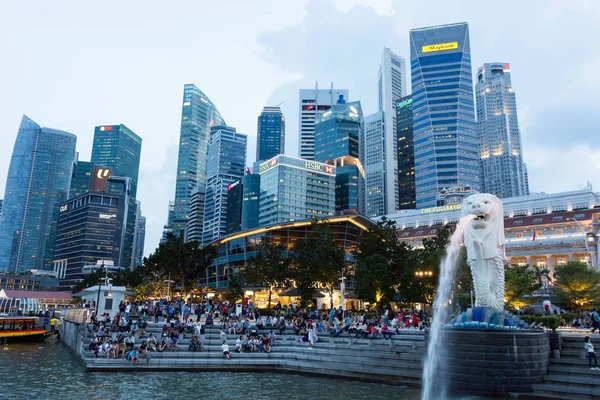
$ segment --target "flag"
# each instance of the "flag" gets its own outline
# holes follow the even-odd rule
[[[536,231],[534,230],[532,240],[533,241],[537,240],[536,239]]]

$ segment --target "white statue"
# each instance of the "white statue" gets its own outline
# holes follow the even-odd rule
[[[484,193],[471,195],[463,201],[463,215],[471,215],[475,217],[466,223],[464,234],[464,242],[466,247],[468,262],[473,276],[476,299],[475,307],[490,307],[500,311],[504,311],[504,291],[505,287],[504,266],[507,262],[505,251],[505,244],[503,206],[500,200],[495,195]]]

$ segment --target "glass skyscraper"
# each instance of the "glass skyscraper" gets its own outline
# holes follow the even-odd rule
[[[274,107],[266,106],[258,118],[256,161],[263,161],[285,152],[285,119],[279,106]]]
[[[76,135],[49,128],[42,128],[27,116],[23,116],[13,150],[7,178],[2,215],[0,222],[0,270],[19,272],[34,269],[50,268],[52,264],[54,244],[59,210],[59,205],[67,199],[69,194],[73,165],[76,158]]]
[[[363,136],[359,139],[360,151],[360,160],[365,172],[365,215],[371,218],[383,215],[388,214],[385,207],[386,202],[385,195],[385,180],[386,174],[384,153],[385,141],[385,112],[381,111],[364,117],[364,125]]]
[[[260,193],[260,176],[257,172],[252,174],[247,174],[242,177],[242,187],[243,185],[242,203],[241,230],[253,229],[259,227],[259,215]]]
[[[398,99],[396,107],[398,163],[398,178],[399,210],[412,209],[416,209],[415,172],[414,142],[413,133],[413,124],[412,95]]]
[[[184,88],[178,160],[176,183],[174,212],[172,230],[174,234],[179,235],[185,230],[190,214],[190,200],[193,191],[197,188],[197,196],[202,197],[201,202],[203,203],[206,190],[207,164],[207,155],[210,138],[210,128],[214,125],[226,125],[217,108],[204,93],[193,84],[186,84]]]
[[[94,138],[91,157],[91,162],[94,167],[100,167],[111,168],[113,176],[129,178],[131,187],[127,210],[127,220],[125,242],[119,266],[127,268],[133,268],[132,256],[136,223],[137,199],[137,190],[141,152],[142,140],[139,136],[124,125],[107,125],[95,127]],[[114,192],[109,184],[108,192]]]
[[[364,215],[364,171],[359,159],[359,139],[363,135],[364,123],[360,101],[346,103],[342,99],[329,110],[316,118],[315,125],[315,147],[314,160],[336,166],[336,213],[351,210]]]
[[[210,141],[208,153],[206,191],[202,229],[202,243],[207,244],[226,234],[227,226],[227,202],[229,185],[239,180],[245,174],[247,143],[247,135],[237,132],[234,127],[224,126],[212,126],[210,133]]]
[[[469,185],[473,189],[479,190],[479,160],[475,116],[469,35],[468,23],[458,23],[410,30],[413,124],[415,164],[416,208],[436,206],[436,195],[444,188]]]
[[[74,165],[70,188],[69,198],[77,197],[81,195],[91,191],[91,184],[92,166],[91,162],[77,160]]]
[[[279,155],[265,162],[259,166],[260,178],[260,197],[259,226],[263,227],[269,224],[303,220],[313,218],[325,218],[335,215],[335,181],[336,167],[322,163],[283,155]]]
[[[526,175],[526,168],[523,160],[520,131],[517,115],[516,100],[511,81],[510,68],[509,63],[486,63],[477,71],[476,95],[479,150],[481,170],[481,191],[488,193],[492,193],[500,197],[516,197],[528,195],[529,191]]]
[[[241,230],[242,209],[242,205],[243,187],[241,179],[228,185],[226,220],[226,234],[238,232]]]

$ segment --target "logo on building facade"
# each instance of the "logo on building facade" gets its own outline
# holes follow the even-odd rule
[[[60,212],[63,212],[68,210],[68,204],[67,204],[60,206]]]
[[[458,49],[458,42],[450,42],[446,43],[436,44],[430,45],[426,45],[422,46],[422,51],[423,53],[434,52]]]
[[[459,210],[463,207],[460,203],[456,203],[454,204],[449,204],[444,206],[436,207],[421,209],[421,213],[424,214],[443,212],[448,211],[452,211]]]
[[[397,102],[397,109],[400,109],[412,104],[412,98],[408,99],[405,99],[407,100]]]
[[[277,165],[278,161],[277,158],[272,158],[272,159],[261,164],[259,168],[259,173],[262,173]]]
[[[91,189],[93,191],[106,192],[108,189],[108,180],[112,175],[112,168],[94,167],[92,176]]]
[[[313,161],[305,161],[305,168],[310,170],[332,174],[333,174],[335,170],[333,166],[331,166],[317,162]]]

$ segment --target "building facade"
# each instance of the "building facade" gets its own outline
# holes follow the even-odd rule
[[[479,190],[479,160],[473,92],[469,32],[467,22],[410,30],[413,126],[415,166],[416,208],[435,207],[437,194],[443,187],[469,185]]]
[[[260,182],[259,227],[277,223],[290,222],[314,218],[329,218],[335,214],[335,196],[336,168],[326,164],[283,155],[279,155],[261,164],[259,168]]]
[[[121,266],[133,268],[133,253],[135,229],[136,229],[137,191],[141,153],[142,139],[136,134],[124,125],[107,125],[95,127],[91,159],[97,175],[100,167],[109,168],[113,176],[126,177],[130,179],[130,190],[125,238],[125,243],[122,253],[123,259],[118,262]],[[121,193],[119,188],[115,193]],[[110,185],[107,190],[111,191]]]
[[[573,260],[587,262],[598,269],[598,248],[600,233],[600,195],[589,188],[581,190],[551,194],[538,194],[512,198],[501,199],[504,206],[504,224],[506,240],[506,254],[511,264],[535,266],[549,269],[552,275],[555,266]],[[461,203],[448,203],[443,206],[414,210],[405,210],[385,217],[396,223],[399,238],[416,247],[422,246],[422,240],[435,236],[438,230],[448,224],[456,224],[461,216]]]
[[[359,150],[360,161],[364,169],[365,175],[365,200],[365,215],[370,218],[378,217],[387,213],[386,208],[386,181],[385,158],[383,157],[385,145],[385,113],[381,111],[364,117],[364,125],[363,134],[359,140],[360,152]]]
[[[189,200],[189,216],[184,232],[184,242],[195,241],[202,242],[202,226],[204,217],[205,195],[205,191],[201,192],[198,187],[191,192],[191,196]],[[174,232],[172,227],[166,227],[163,233],[163,241],[166,242],[166,233],[173,233],[177,236],[177,232]]]
[[[360,151],[359,140],[363,136],[364,124],[361,105],[359,101],[347,103],[342,99],[329,110],[315,119],[315,147],[314,160],[336,166],[336,214],[349,211],[355,213],[365,214],[364,205],[364,170],[360,162]]]
[[[253,174],[247,174],[242,177],[242,188],[243,192],[242,197],[242,207],[241,226],[241,230],[245,230],[259,228],[260,194],[260,174],[255,173]]]
[[[488,193],[492,193],[500,197],[515,197],[528,195],[529,191],[522,151],[521,138],[517,114],[516,100],[511,81],[510,67],[509,63],[486,63],[477,71],[477,81],[475,86],[477,113],[477,128],[479,147],[481,183],[481,191]]]
[[[177,236],[183,233],[190,218],[190,203],[193,191],[197,190],[196,195],[204,197],[206,189],[207,159],[208,147],[210,139],[210,128],[214,125],[225,125],[225,121],[215,106],[206,95],[193,84],[186,84],[184,88],[177,172],[175,195],[174,215],[173,219],[172,230]]]
[[[301,159],[314,160],[315,132],[315,121],[316,117],[329,110],[338,100],[341,96],[348,101],[349,97],[347,89],[333,89],[333,81],[329,89],[318,89],[318,81],[313,89],[301,89],[299,93],[299,155]]]
[[[114,264],[123,259],[122,254],[124,249],[128,202],[127,195],[97,192],[83,195],[69,200],[61,204],[54,257],[55,269],[64,271],[59,287],[61,291],[72,291],[74,286],[83,279],[83,266],[96,264],[98,260],[111,260]]]
[[[69,198],[77,197],[81,195],[91,191],[92,169],[92,163],[87,161],[83,161],[77,160],[73,166],[73,170],[70,188]]]
[[[380,63],[378,78],[378,111],[384,112],[385,124],[384,122],[385,136],[383,152],[384,171],[386,171],[384,191],[385,199],[385,213],[392,213],[399,209],[398,186],[398,160],[396,110],[396,104],[399,99],[407,94],[406,71],[405,60],[385,46]]]
[[[285,119],[279,106],[265,106],[258,118],[257,139],[256,161],[263,161],[276,156],[276,155],[285,153]]]
[[[167,224],[163,226],[163,232],[160,241],[160,243],[165,243],[166,241],[167,235],[168,233],[172,233],[172,229],[174,210],[174,200],[170,200],[169,202],[168,213]]]
[[[399,203],[398,210],[411,209],[416,209],[415,168],[415,159],[414,148],[413,125],[412,96],[410,95],[405,97],[400,98],[396,106],[397,135],[398,163],[397,172],[398,170],[398,195]]]
[[[137,208],[136,213],[136,217],[134,235],[134,244],[132,252],[131,270],[132,269],[142,264],[144,251],[144,247],[146,228],[146,217],[142,215],[141,202],[137,200],[136,205]]]
[[[242,206],[243,188],[242,179],[241,179],[232,183],[228,187],[227,203],[226,222],[226,235],[241,231],[242,213]]]
[[[76,158],[76,136],[67,132],[41,127],[28,117],[23,115],[13,150],[8,173],[5,191],[2,216],[0,220],[0,270],[12,272],[22,272],[34,269],[51,268],[59,204],[68,198],[72,174],[73,164]]]
[[[210,133],[211,137],[208,152],[206,192],[202,230],[202,243],[209,243],[225,235],[227,230],[227,202],[229,185],[239,180],[245,174],[247,146],[247,135],[237,132],[234,127],[222,126],[213,126]]]

